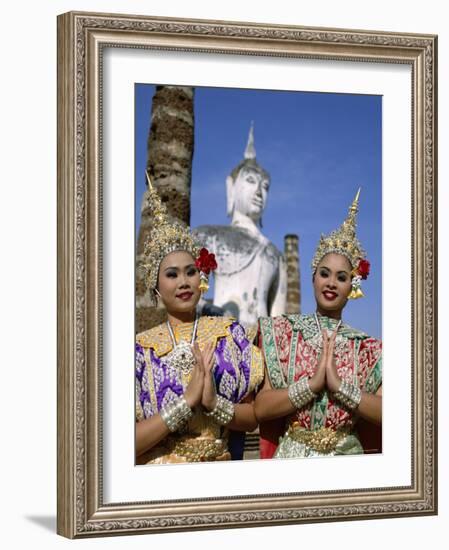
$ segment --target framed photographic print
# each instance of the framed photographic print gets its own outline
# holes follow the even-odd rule
[[[58,17],[58,533],[71,538],[106,535],[435,514],[437,510],[436,417],[436,65],[437,37],[427,35],[153,18],[149,17],[71,12]],[[136,327],[135,257],[140,189],[148,162],[137,157],[149,128],[138,134],[144,111],[149,126],[152,97],[162,88],[195,89],[195,171],[186,195],[193,226],[218,223],[219,209],[225,214],[225,180],[243,158],[255,158],[272,177],[263,229],[280,249],[285,234],[301,235],[301,276],[306,271],[320,232],[327,233],[341,224],[360,185],[359,226],[375,259],[377,275],[366,283],[367,300],[357,310],[366,330],[383,341],[382,452],[332,457],[136,465],[134,351]],[[304,275],[302,306],[309,308],[306,286],[311,286],[311,276]],[[275,307],[262,315],[277,315]]]

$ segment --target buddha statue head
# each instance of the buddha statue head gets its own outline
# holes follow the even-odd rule
[[[254,145],[254,128],[251,124],[247,145],[244,154],[244,158],[232,171],[226,180],[227,200],[227,214],[233,219],[236,212],[237,212],[251,219],[256,224],[261,225],[261,219],[266,203],[270,182],[270,175],[256,162],[256,153]]]

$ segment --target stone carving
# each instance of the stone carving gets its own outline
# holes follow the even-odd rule
[[[283,314],[286,310],[287,274],[284,257],[276,247],[261,231],[261,219],[266,203],[270,182],[270,175],[257,163],[254,142],[254,129],[251,125],[248,141],[242,162],[232,170],[226,181],[227,199],[227,212],[231,219],[230,226],[204,225],[197,228],[195,234],[200,242],[216,255],[219,268],[214,272],[215,282],[213,305],[222,308],[224,313],[237,317],[245,326],[254,325],[260,316]]]

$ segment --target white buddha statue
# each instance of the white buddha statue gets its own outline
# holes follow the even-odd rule
[[[226,180],[227,200],[227,212],[231,219],[230,226],[208,225],[200,226],[195,231],[197,238],[208,250],[216,255],[218,267],[214,274],[214,294],[213,305],[221,308],[224,313],[236,317],[246,326],[254,325],[259,317],[280,315],[286,311],[287,279],[286,265],[282,253],[261,233],[261,219],[265,207],[270,184],[270,176],[256,161],[253,125],[251,127],[243,161],[233,170]]]

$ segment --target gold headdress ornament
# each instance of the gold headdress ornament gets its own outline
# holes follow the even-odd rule
[[[363,296],[361,289],[361,279],[366,279],[369,273],[370,264],[366,259],[366,254],[359,241],[356,236],[356,217],[358,210],[358,204],[360,192],[360,187],[349,209],[348,215],[340,227],[326,236],[322,234],[312,262],[312,269],[314,273],[321,259],[327,254],[332,253],[340,254],[346,257],[350,262],[352,269],[352,290],[348,298],[358,298]]]
[[[194,240],[188,227],[178,221],[169,218],[166,207],[162,202],[160,196],[154,188],[147,171],[146,174],[149,190],[148,201],[150,209],[152,213],[152,229],[145,243],[144,250],[144,260],[143,267],[146,273],[145,278],[148,289],[155,289],[157,285],[159,269],[160,264],[165,256],[174,251],[185,251],[191,254],[194,259],[197,258],[201,247]]]

